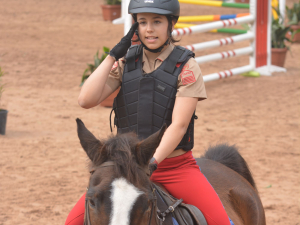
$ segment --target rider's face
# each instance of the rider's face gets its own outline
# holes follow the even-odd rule
[[[138,13],[137,16],[137,22],[139,22],[139,28],[138,26],[139,36],[141,40],[148,48],[153,49],[159,48],[161,46],[165,43],[168,38],[168,21],[166,17],[167,16],[157,14],[149,13]]]

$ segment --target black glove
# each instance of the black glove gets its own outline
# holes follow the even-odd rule
[[[131,45],[131,40],[133,36],[135,31],[137,28],[139,24],[138,22],[135,22],[132,26],[128,33],[124,36],[118,44],[110,51],[109,55],[113,57],[117,60],[121,58],[126,54],[128,50]]]
[[[151,176],[153,172],[157,169],[158,164],[155,158],[153,156],[152,159],[151,159],[149,164],[148,167],[150,172],[150,176]]]

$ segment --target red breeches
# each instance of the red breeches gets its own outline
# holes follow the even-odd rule
[[[151,179],[153,181],[161,184],[168,190],[170,194],[179,199],[183,199],[185,203],[193,205],[200,209],[207,221],[208,225],[230,225],[230,222],[226,212],[217,194],[206,178],[201,172],[199,167],[196,163],[191,151],[177,157],[167,158],[162,162],[158,165],[158,169],[152,174]]]
[[[176,157],[166,159],[158,165],[158,169],[152,174],[151,179],[153,181],[161,184],[168,190],[170,194],[179,199],[182,198],[185,203],[193,205],[199,208],[202,212],[207,221],[208,225],[230,225],[230,222],[225,210],[217,194],[206,178],[201,172],[199,167],[196,163],[191,151]],[[83,225],[85,205],[85,193],[71,211],[66,221],[65,225]]]

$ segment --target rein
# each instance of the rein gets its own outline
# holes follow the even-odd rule
[[[157,204],[156,200],[155,189],[153,185],[151,183],[151,188],[152,192],[151,201],[152,204],[150,216],[148,225],[151,225],[153,214],[154,210],[155,212],[155,207],[157,210]],[[89,211],[88,200],[86,197],[85,202],[85,212],[84,221],[84,225],[92,225],[90,220]],[[114,166],[116,165],[115,162],[112,161],[108,161],[103,163],[97,168],[106,167]],[[148,176],[150,176],[150,172],[149,169],[141,168],[143,167],[138,166],[138,168],[145,172]],[[160,219],[155,215],[154,215],[156,220],[156,224],[160,224],[157,219]],[[87,189],[88,191],[88,188]]]

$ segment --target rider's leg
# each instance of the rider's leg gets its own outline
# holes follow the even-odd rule
[[[193,157],[191,151],[180,156],[166,159],[158,165],[158,169],[154,173],[150,179],[161,184],[170,192],[170,194],[179,199],[182,198],[185,203],[193,205],[199,208],[202,212],[207,221],[208,225],[231,225],[227,214],[217,194],[204,175],[202,174]]]
[[[85,193],[79,200],[73,208],[69,214],[65,223],[65,225],[82,225],[84,224],[84,220],[85,204]]]

